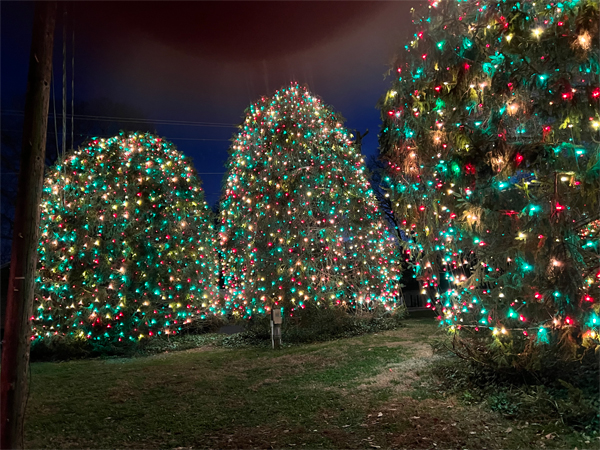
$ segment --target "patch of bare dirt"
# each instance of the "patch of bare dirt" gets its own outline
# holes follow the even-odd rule
[[[198,347],[185,350],[177,351],[177,353],[196,353],[213,352],[217,350],[218,350],[222,351],[223,350],[217,347],[211,346],[205,345],[207,346]],[[167,351],[162,354],[170,353]]]
[[[413,341],[421,336],[428,338],[430,338],[434,335],[438,334],[441,336],[445,334],[437,325],[433,323],[430,325],[425,326],[422,324],[414,324],[409,321],[406,321],[404,326],[397,329],[376,333],[383,336],[392,336],[409,341]]]
[[[431,347],[428,343],[407,341],[399,343],[402,347],[410,352],[411,356],[410,358],[399,363],[387,365],[384,370],[375,376],[365,380],[363,384],[359,385],[358,389],[364,390],[369,389],[374,389],[393,388],[394,391],[399,392],[410,390],[412,385],[419,379],[418,372],[429,366],[440,357],[434,355]]]
[[[464,407],[460,405],[452,398],[442,400],[436,399],[415,400],[409,397],[403,397],[382,406],[368,415],[366,423],[371,433],[379,435],[379,440],[373,443],[383,447],[425,449],[443,448],[448,449],[499,449],[507,446],[503,439],[506,434],[501,420],[491,413],[476,407]],[[381,432],[386,429],[392,430],[381,436]]]

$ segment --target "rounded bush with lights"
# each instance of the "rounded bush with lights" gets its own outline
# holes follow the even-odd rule
[[[230,151],[224,198],[221,209],[221,247],[224,257],[224,277],[227,294],[226,308],[244,317],[265,313],[275,306],[284,308],[284,313],[291,315],[309,305],[324,307],[338,306],[350,309],[368,309],[382,304],[389,309],[394,308],[398,294],[398,271],[394,243],[391,239],[366,176],[363,158],[352,141],[352,136],[342,125],[342,119],[303,87],[294,84],[279,90],[272,96],[262,98],[247,109],[244,121]]]
[[[414,14],[415,34],[397,68],[392,85],[381,102],[383,124],[380,135],[381,157],[388,167],[385,182],[397,215],[404,218],[411,259],[430,304],[438,307],[441,322],[450,329],[488,339],[517,358],[525,348],[552,343],[598,344],[600,301],[599,295],[598,228],[600,96],[598,54],[598,3],[589,0],[552,2],[430,0],[427,12]]]
[[[179,333],[187,323],[213,313],[218,297],[218,262],[211,210],[205,202],[199,179],[187,159],[169,142],[149,134],[136,133],[92,140],[57,163],[49,170],[44,185],[41,208],[41,240],[39,248],[39,272],[33,318],[33,340],[51,337],[73,337],[105,342],[133,341],[154,336]]]

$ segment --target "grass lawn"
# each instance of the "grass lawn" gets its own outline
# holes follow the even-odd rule
[[[51,363],[31,363],[31,391],[27,409],[26,440],[28,448],[319,448],[384,448],[388,447],[480,449],[515,448],[598,448],[598,440],[586,443],[584,437],[555,424],[510,421],[480,405],[469,405],[444,392],[429,367],[440,356],[434,355],[429,342],[440,335],[433,319],[407,319],[406,326],[397,330],[322,343],[290,347],[277,351],[260,348],[233,349],[210,347],[129,359],[98,359]]]

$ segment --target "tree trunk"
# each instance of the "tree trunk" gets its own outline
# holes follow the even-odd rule
[[[33,304],[39,237],[40,205],[43,181],[52,60],[56,7],[56,2],[38,2],[35,7],[24,119],[21,160],[13,234],[10,274],[9,278],[0,382],[1,407],[0,444],[2,449],[23,448],[24,417],[27,397],[31,327],[30,320]]]

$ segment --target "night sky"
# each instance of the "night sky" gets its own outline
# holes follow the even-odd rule
[[[174,142],[180,151],[193,159],[195,167],[203,180],[208,203],[213,204],[218,201],[229,142],[247,106],[262,95],[268,95],[293,80],[308,85],[309,89],[346,118],[346,127],[369,133],[363,142],[363,153],[375,155],[380,121],[376,103],[389,85],[385,75],[411,32],[410,9],[421,4],[413,1],[375,2],[223,2],[75,2],[68,5],[67,29],[71,46],[71,32],[75,32],[75,128],[94,125],[87,119],[78,119],[77,104],[87,102],[86,114],[146,119],[160,135]],[[12,126],[24,99],[34,3],[1,1],[1,81],[2,127]],[[54,53],[54,73],[57,78],[57,111],[60,115],[63,15],[60,2]],[[102,101],[125,106],[111,110],[93,111]],[[164,123],[170,121],[194,122],[186,125]],[[68,78],[70,86],[70,51],[69,47]],[[54,130],[54,121],[51,117],[48,129]]]

